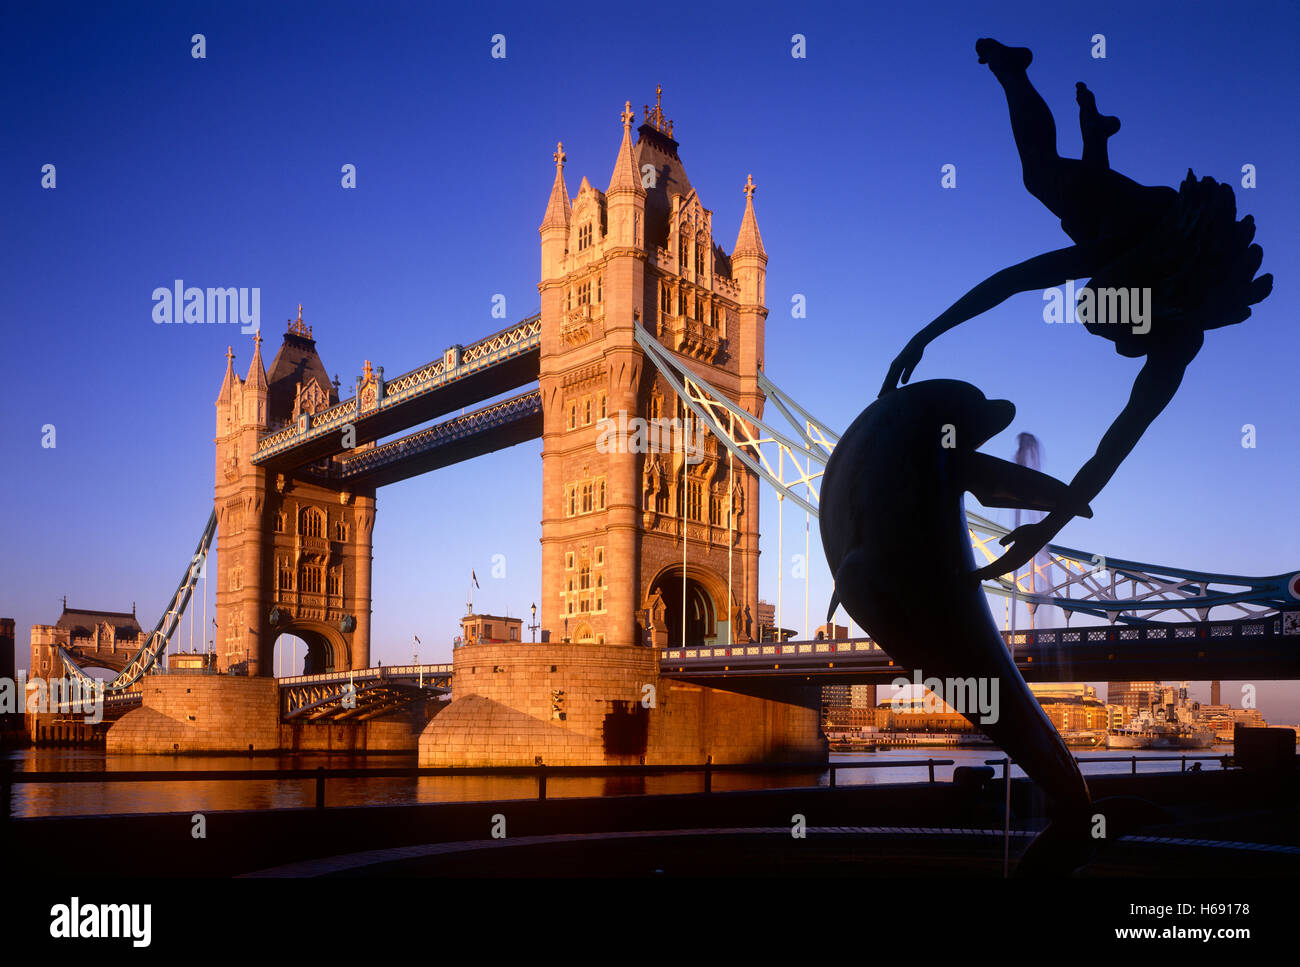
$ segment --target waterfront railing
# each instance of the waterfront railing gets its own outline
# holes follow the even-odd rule
[[[0,760],[0,820],[9,820],[12,786],[24,784],[175,782],[234,782],[295,780],[315,782],[315,808],[325,809],[327,780],[333,779],[372,779],[482,776],[535,778],[538,800],[546,800],[548,779],[628,776],[640,777],[698,773],[702,778],[702,793],[712,793],[714,774],[771,774],[775,773],[827,775],[827,786],[837,788],[837,774],[846,770],[904,768],[927,768],[928,783],[936,783],[936,768],[956,765],[953,759],[924,758],[821,763],[720,764],[707,761],[701,764],[661,765],[549,766],[541,763],[531,766],[438,767],[381,767],[232,769],[144,770],[14,771],[8,761]],[[1206,760],[1219,761],[1223,770],[1233,766],[1232,755],[1126,756],[1075,758],[1083,766],[1099,762],[1131,762],[1133,775],[1137,773],[1137,762],[1180,761],[1185,773],[1189,761]],[[986,765],[1002,766],[1004,780],[1012,763],[1004,758],[984,760]],[[820,781],[806,788],[821,787]]]
[[[259,769],[230,770],[212,769],[176,770],[66,771],[13,771],[0,763],[0,819],[8,819],[12,785],[25,784],[177,782],[315,780],[316,808],[324,809],[326,781],[330,779],[456,777],[481,776],[536,778],[538,800],[546,800],[548,778],[575,778],[701,774],[703,793],[711,793],[715,773],[812,773],[819,777],[829,771],[829,786],[836,786],[836,772],[850,769],[926,767],[930,784],[936,782],[935,767],[954,765],[954,760],[931,758],[881,761],[843,762],[825,764],[795,763],[719,764],[708,761],[702,764],[663,765],[548,766],[422,767],[378,767]]]

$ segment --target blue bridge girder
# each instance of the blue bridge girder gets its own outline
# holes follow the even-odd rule
[[[103,699],[103,716],[106,721],[114,720],[124,714],[142,705],[142,692],[136,690],[124,692],[107,693],[97,696],[85,696],[81,700],[55,703],[50,710],[61,715],[69,715],[82,716],[94,714],[96,701]]]
[[[450,693],[452,672],[451,664],[423,664],[419,665],[391,666],[279,678],[281,719],[285,721],[362,721],[377,717]]]
[[[376,487],[383,486],[540,437],[543,431],[543,416],[540,390],[534,390],[489,405],[362,452],[344,457],[338,466],[336,478],[350,484]]]
[[[535,315],[467,346],[453,346],[440,358],[393,379],[377,380],[375,401],[365,406],[355,396],[314,414],[303,414],[295,424],[262,436],[252,462],[269,470],[290,470],[347,452],[343,446],[344,428],[352,427],[353,447],[366,444],[538,380],[540,372],[541,315]]]
[[[1289,612],[1256,619],[1043,629],[1015,632],[1013,652],[1017,667],[1027,682],[1131,681],[1136,680],[1300,680],[1300,612]],[[869,637],[830,641],[789,641],[660,649],[660,675],[685,682],[738,691],[813,684],[888,683],[899,677],[909,678],[913,670],[895,662]]]

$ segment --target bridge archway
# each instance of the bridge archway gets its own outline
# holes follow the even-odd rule
[[[662,569],[651,582],[643,607],[650,607],[657,591],[663,603],[669,645],[675,647],[682,643],[684,634],[687,648],[726,639],[728,612],[734,612],[734,608],[727,608],[727,589],[725,581],[708,569],[692,565],[673,564]],[[685,582],[685,611],[683,611],[683,582]]]
[[[125,669],[133,652],[123,652],[112,655],[101,655],[92,650],[74,648],[70,651],[80,669],[93,679],[105,681],[111,681]],[[52,663],[54,670],[52,677],[58,677],[67,674],[64,664],[56,658]]]
[[[321,622],[294,620],[274,628],[276,636],[263,659],[262,667],[268,669],[270,674],[277,675],[280,667],[275,662],[277,649],[290,648],[295,667],[289,669],[289,659],[285,663],[285,676],[291,676],[348,670],[351,666],[351,651],[341,632]],[[298,647],[295,653],[290,644],[291,638],[299,639],[306,647]]]

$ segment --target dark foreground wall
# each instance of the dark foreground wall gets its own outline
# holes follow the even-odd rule
[[[195,820],[190,813],[12,820],[0,824],[8,838],[2,849],[16,869],[45,870],[57,875],[118,877],[144,875],[233,875],[339,854],[420,844],[490,839],[503,821],[506,838],[615,831],[753,827],[792,828],[800,815],[809,828],[853,826],[1001,828],[1002,785],[996,781],[970,794],[951,784],[843,787],[664,796],[635,796],[374,807],[215,812],[205,815],[206,838],[194,839]],[[1237,771],[1096,777],[1090,782],[1096,796],[1137,795],[1171,808],[1180,822],[1157,831],[1161,835],[1300,844],[1295,774],[1280,778]],[[1035,825],[1033,791],[1025,781],[1012,783],[1016,826]],[[1232,856],[1238,876],[1272,870],[1259,853],[1255,858]],[[540,868],[521,853],[517,875],[562,875],[565,870]],[[1292,876],[1300,863],[1296,854],[1274,854],[1268,863],[1290,863]],[[954,841],[934,839],[932,851],[941,859]],[[1000,863],[1000,839],[992,855]],[[1176,872],[1162,857],[1166,874]],[[838,872],[867,872],[858,866]],[[1174,852],[1191,862],[1186,850]]]

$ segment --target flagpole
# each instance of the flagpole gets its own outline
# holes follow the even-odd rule
[[[687,520],[686,507],[688,500],[687,492],[689,485],[685,436],[683,432],[682,443],[682,453],[683,473],[681,494],[682,532],[683,571],[682,582],[682,649],[686,648],[687,600]]]
[[[734,619],[732,611],[733,595],[732,587],[733,577],[733,513],[735,497],[734,489],[736,483],[733,466],[733,452],[728,446],[727,451],[728,467],[727,472],[727,511],[728,531],[727,536],[728,560],[727,599],[726,605],[727,615],[727,647],[733,645],[733,623]],[[735,415],[731,412],[729,424],[729,436],[733,442],[735,438],[734,430]]]

